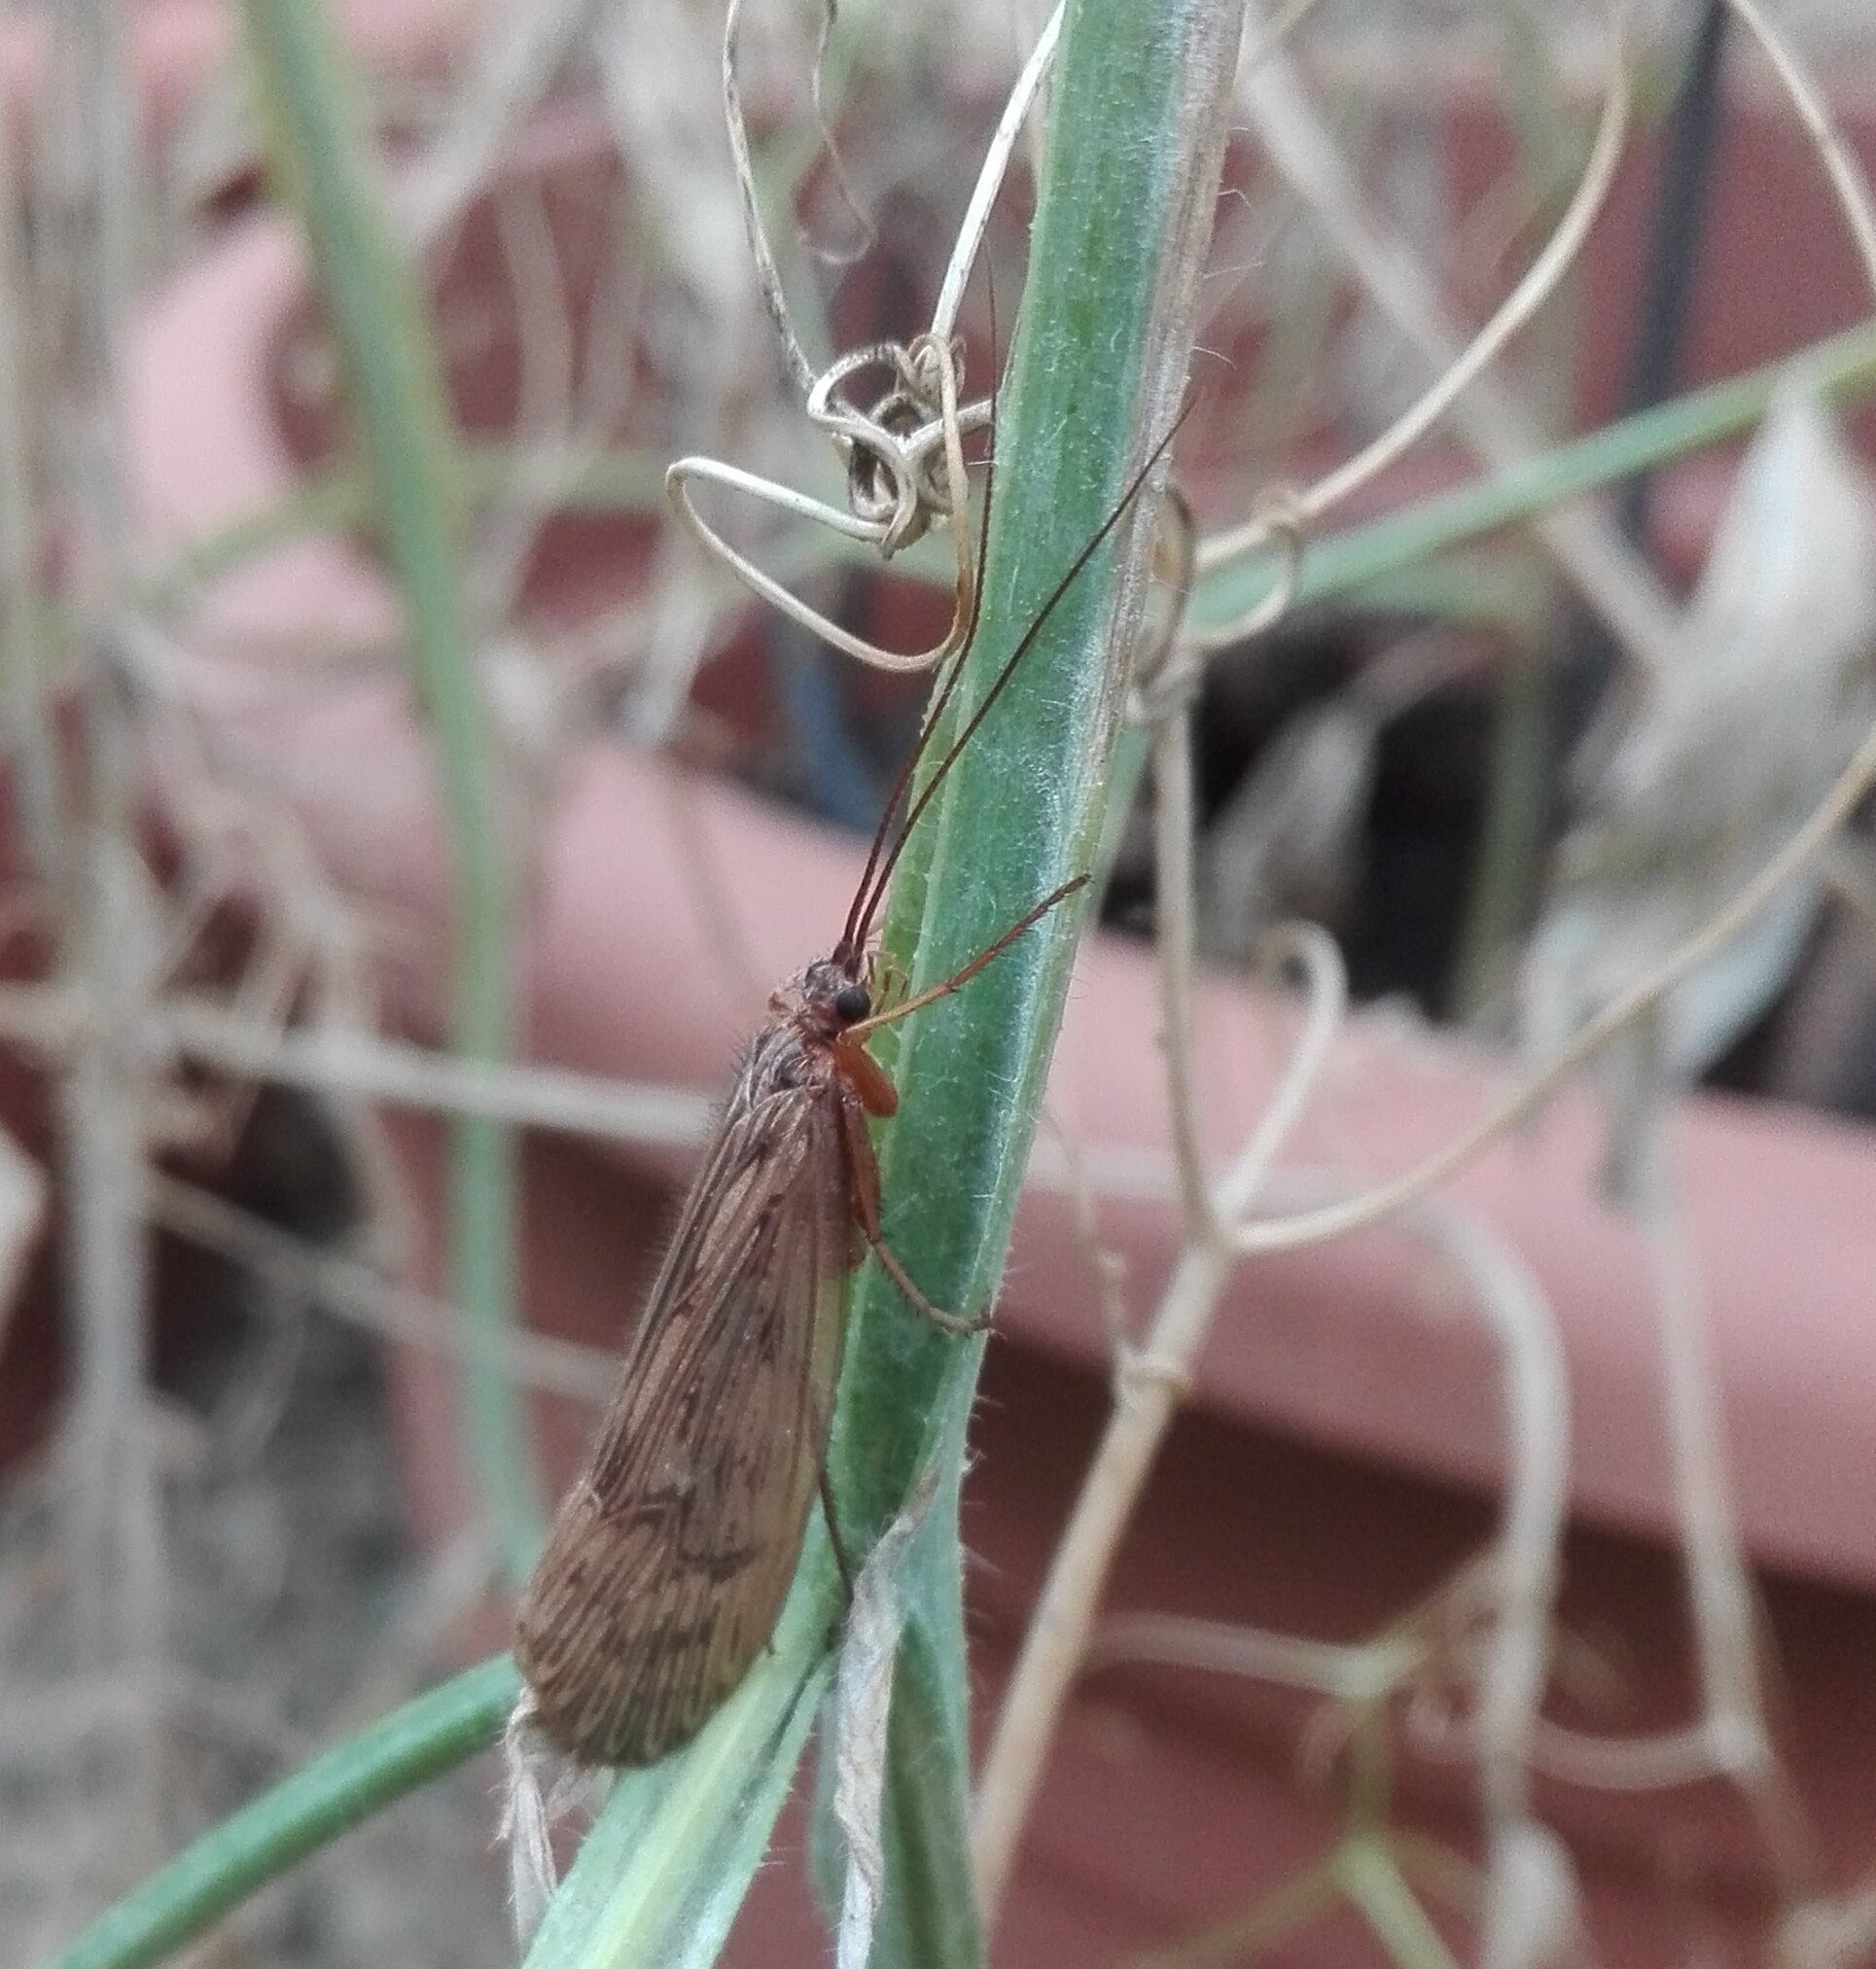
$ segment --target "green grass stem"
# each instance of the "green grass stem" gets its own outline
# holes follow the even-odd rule
[[[357,87],[324,0],[243,0],[244,20],[265,105],[272,166],[283,196],[300,217],[340,369],[356,454],[371,489],[371,523],[403,599],[419,699],[435,747],[453,866],[452,1045],[467,1060],[496,1063],[512,1052],[512,876],[501,827],[497,755],[463,612],[461,482],[446,387],[418,282],[402,250],[373,163]],[[515,1173],[511,1131],[488,1117],[461,1115],[450,1124],[448,1199],[451,1286],[467,1321],[492,1344],[470,1357],[463,1380],[470,1462],[505,1572],[518,1583],[530,1566],[541,1536],[540,1495],[523,1404],[497,1360],[500,1341],[515,1322]]]
[[[514,1668],[506,1656],[492,1659],[425,1694],[318,1758],[213,1828],[114,1907],[59,1955],[47,1969],[143,1969],[198,1937],[253,1892],[396,1800],[497,1742],[520,1686]]]

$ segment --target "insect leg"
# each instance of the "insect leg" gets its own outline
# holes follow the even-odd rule
[[[959,1316],[938,1307],[920,1289],[876,1228],[863,1225],[863,1233],[868,1246],[901,1292],[917,1311],[946,1331],[962,1335],[969,1335],[983,1331],[991,1324],[992,1314],[988,1309],[974,1318]]]
[[[883,1008],[890,1007],[909,990],[909,977],[901,966],[887,959],[883,953],[875,953],[870,988],[875,1004]]]
[[[824,1456],[818,1466],[818,1482],[821,1500],[832,1549],[851,1604],[856,1593],[856,1572],[840,1529]]]
[[[902,1293],[915,1309],[946,1331],[969,1335],[982,1330],[990,1324],[990,1311],[969,1319],[936,1306],[921,1290],[884,1240],[880,1214],[877,1166],[868,1133],[866,1110],[858,1095],[849,1093],[841,1103],[842,1150],[847,1163],[854,1225]]]
[[[843,1037],[855,1039],[955,992],[979,972],[1059,903],[1087,884],[1088,877],[1083,873],[1059,886],[950,978],[848,1028]]]

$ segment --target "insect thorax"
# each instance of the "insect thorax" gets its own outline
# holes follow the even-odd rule
[[[864,958],[849,958],[836,954],[810,964],[772,994],[769,1006],[772,1017],[794,1029],[807,1045],[826,1044],[838,1038],[871,1008],[867,982],[867,967]]]

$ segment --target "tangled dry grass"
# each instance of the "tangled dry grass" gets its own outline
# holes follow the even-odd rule
[[[1355,101],[1379,61],[1432,78],[1454,55],[1449,22],[1309,23],[1295,7],[1253,36],[1227,123],[1262,163],[1231,188],[1192,332],[1223,347],[1267,334],[1250,425],[1286,395],[1332,398],[1346,455],[1281,487],[1214,481],[1131,707],[1152,762],[1135,843],[1158,951],[1182,1257],[1152,1309],[1111,1301],[1115,1403],[998,1719],[973,1805],[973,1872],[994,1917],[1063,1705],[1086,1660],[1194,1658],[1311,1692],[1364,1729],[1435,1708],[1443,1746],[1476,1771],[1483,1863],[1476,1952],[1494,1966],[1565,1959],[1580,1947],[1574,1858],[1533,1806],[1533,1773],[1567,1762],[1580,1783],[1671,1791],[1699,1775],[1738,1787],[1780,1872],[1808,1834],[1782,1756],[1675,1167],[1650,1118],[1788,987],[1825,902],[1868,894],[1867,844],[1850,826],[1876,772],[1868,670],[1876,630],[1861,473],[1806,389],[1771,411],[1747,491],[1692,602],[1678,597],[1605,510],[1584,502],[1537,509],[1542,574],[1599,624],[1644,711],[1581,768],[1577,826],[1539,923],[1486,939],[1476,1023],[1507,1032],[1516,972],[1530,976],[1532,1072],[1460,1141],[1379,1190],[1285,1177],[1284,1152],[1348,1010],[1343,961],[1327,929],[1277,921],[1297,892],[1345,895],[1380,733],[1469,657],[1447,631],[1336,707],[1293,720],[1232,824],[1205,838],[1193,725],[1210,663],[1287,625],[1324,532],[1439,421],[1485,471],[1519,470],[1547,450],[1544,363],[1518,360],[1592,229],[1630,132],[1637,83],[1673,65],[1679,22],[1573,12],[1546,40],[1524,16],[1507,72],[1546,99],[1570,170],[1515,173],[1473,229],[1527,242],[1521,268],[1463,326],[1436,259],[1454,240],[1409,220],[1419,185],[1412,120],[1366,174],[1348,159],[1324,101]],[[121,372],[146,297],[257,193],[261,127],[232,63],[206,69],[183,118],[152,146],[126,20],[107,0],[71,0],[52,25],[0,239],[0,569],[14,888],[0,1035],[29,1072],[0,1235],[35,1322],[26,1254],[46,1212],[71,1378],[55,1437],[12,1472],[0,1535],[0,1928],[24,1965],[243,1794],[427,1680],[505,1563],[498,1524],[423,1560],[403,1549],[366,1325],[463,1354],[495,1385],[589,1389],[595,1363],[571,1345],[473,1325],[412,1288],[379,1103],[668,1147],[696,1139],[701,1100],[412,1047],[380,1029],[385,970],[409,962],[410,932],[336,885],[290,805],[242,766],[201,697],[173,585],[214,577],[139,561]],[[818,20],[760,8],[745,27],[740,72],[757,156],[740,184],[723,151],[718,18],[682,0],[617,10],[561,1],[499,11],[444,75],[383,82],[372,113],[401,135],[395,200],[407,251],[442,257],[495,186],[493,229],[518,301],[513,427],[499,491],[478,509],[463,614],[512,839],[538,842],[562,760],[596,736],[705,757],[742,746],[692,687],[743,603],[636,484],[613,496],[653,535],[630,604],[568,625],[530,613],[527,576],[554,519],[608,466],[686,453],[690,484],[808,488],[825,513],[837,461],[804,452],[801,398],[853,452],[853,409],[799,352],[849,306],[836,249],[944,247],[973,182],[940,103],[976,103],[973,168],[1011,71],[1042,28],[984,4],[862,18],[824,52]],[[1390,1216],[1462,1279],[1500,1350],[1511,1452],[1499,1536],[1399,1629],[1353,1647],[1145,1619],[1101,1630],[1103,1582],[1236,1267]],[[1544,1713],[1562,1641],[1554,1609],[1569,1494],[1570,1383],[1541,1283],[1501,1234],[1440,1194],[1449,1177],[1595,1057],[1621,1060],[1621,1192],[1652,1258],[1669,1462],[1698,1670],[1694,1714],[1654,1741],[1570,1740]],[[505,1959],[483,1773],[411,1803],[236,1931],[256,1960],[457,1962]],[[898,418],[857,448],[899,472],[891,499],[855,526],[955,591],[949,655],[974,592],[963,440],[984,421],[949,370],[956,295],[901,324]],[[1297,1004],[1287,1076],[1222,1170],[1201,1147],[1194,1017],[1202,852],[1245,903],[1234,936],[1285,974]],[[617,253],[576,294],[557,274],[553,212],[505,173],[545,103],[595,105],[625,163]],[[1795,47],[1870,53],[1855,14],[1772,24],[1737,0],[1735,33],[1810,135],[1876,293],[1876,217]],[[1790,1868],[1771,1945],[1784,1960],[1850,1964],[1876,1937],[1876,1886]],[[1334,364],[1305,373],[1270,325],[1341,313]],[[790,596],[838,589],[851,547],[813,545],[781,562]],[[1257,555],[1274,570],[1246,609],[1180,610]],[[1101,1184],[1066,1143],[1053,1174],[1081,1206],[1100,1277]],[[766,290],[751,273],[746,214],[779,208],[794,195],[800,236],[770,227]],[[822,309],[772,387],[769,318]],[[390,674],[389,652],[317,650],[323,677]],[[720,916],[734,965],[734,879],[699,868]],[[314,520],[355,520],[364,501],[338,474]],[[471,349],[488,325],[442,305],[440,341]],[[172,1354],[152,1310],[182,1295],[195,1315]],[[315,416],[337,417],[316,351],[301,375]],[[813,781],[812,762],[749,759],[757,776]],[[1358,1904],[1376,1849],[1364,1844],[1338,1890]],[[982,251],[1012,265],[1021,229],[1005,222]],[[1743,819],[1740,756],[1762,768]]]

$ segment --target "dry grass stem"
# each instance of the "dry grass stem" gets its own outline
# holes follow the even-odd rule
[[[1045,1103],[1042,1111],[1038,1144],[1048,1143],[1059,1163],[1056,1171],[1069,1203],[1076,1235],[1095,1282],[1104,1329],[1112,1349],[1116,1352],[1128,1343],[1130,1325],[1126,1298],[1126,1264],[1121,1255],[1104,1243],[1100,1228],[1096,1188],[1080,1142]]]
[[[1083,1673],[1132,1664],[1153,1664],[1202,1670],[1317,1695],[1352,1709],[1371,1707],[1407,1684],[1426,1659],[1426,1648],[1408,1622],[1372,1640],[1351,1644],[1329,1643],[1202,1618],[1136,1612],[1106,1619],[1090,1635],[1081,1665]]]
[[[1428,1204],[1402,1219],[1402,1227],[1432,1243],[1468,1283],[1471,1303],[1494,1331],[1504,1365],[1506,1478],[1504,1521],[1489,1582],[1496,1618],[1479,1680],[1474,1734],[1488,1838],[1501,1839],[1525,1820],[1528,1810],[1530,1743],[1548,1682],[1553,1610],[1567,1507],[1571,1416],[1568,1370],[1553,1311],[1537,1278],[1514,1249],[1477,1215],[1445,1204]]]
[[[1161,1026],[1159,1040],[1167,1074],[1168,1107],[1186,1237],[1212,1243],[1218,1232],[1216,1205],[1202,1148],[1196,1085],[1197,1049],[1192,1008],[1197,943],[1194,855],[1196,825],[1189,695],[1197,677],[1176,646],[1164,670],[1174,668],[1186,685],[1180,701],[1160,709],[1152,734],[1154,857],[1158,919],[1155,951],[1158,966]],[[1185,585],[1189,585],[1190,566],[1188,528]],[[1155,676],[1147,686],[1151,689],[1165,681]]]
[[[948,342],[954,331],[958,310],[981,246],[995,200],[1003,183],[1013,147],[1040,91],[1059,39],[1064,8],[1059,0],[1037,38],[1001,113],[960,227],[934,311],[931,333]]]
[[[1215,1193],[1221,1234],[1190,1237],[1143,1345],[1122,1351],[1116,1362],[1115,1408],[1050,1565],[992,1736],[973,1808],[973,1872],[988,1924],[1001,1904],[1062,1704],[1080,1668],[1102,1585],[1236,1259],[1223,1229],[1250,1204],[1301,1111],[1342,1016],[1346,987],[1333,942],[1321,931],[1291,926],[1276,936],[1305,972],[1308,1007],[1303,1031],[1269,1107]]]
[[[577,338],[571,304],[544,195],[538,183],[499,184],[490,193],[498,245],[516,314],[517,369],[513,428],[523,463],[498,508],[478,528],[475,553],[465,571],[473,621],[485,625],[508,621],[515,613],[521,582],[542,529],[556,510],[565,487],[574,480],[604,434],[593,433],[584,448],[572,423],[578,385]]]
[[[1196,1088],[1197,1055],[1193,1009],[1196,956],[1194,856],[1195,800],[1189,713],[1184,706],[1159,720],[1152,740],[1153,804],[1157,931],[1155,941],[1160,1005],[1158,1042],[1164,1061],[1175,1168],[1186,1238],[1208,1243],[1216,1239],[1219,1227],[1216,1201],[1204,1152]]]
[[[520,1330],[497,1342],[467,1327],[455,1307],[392,1281],[369,1262],[313,1245],[187,1181],[153,1171],[146,1179],[151,1221],[246,1269],[289,1301],[310,1303],[394,1343],[448,1355],[493,1362],[520,1385],[599,1407],[609,1389],[618,1362],[610,1351]]]
[[[1639,1211],[1649,1260],[1658,1329],[1665,1415],[1703,1714],[1697,1731],[1712,1772],[1733,1780],[1752,1807],[1788,1894],[1810,1873],[1815,1845],[1792,1788],[1783,1771],[1764,1711],[1756,1601],[1732,1502],[1717,1383],[1709,1347],[1706,1296],[1663,1150],[1646,1185]]]
[[[772,415],[760,321],[742,270],[744,229],[733,188],[722,183],[720,68],[703,18],[684,0],[645,0],[632,10],[602,9],[594,21],[592,45],[606,114],[633,188],[636,229],[656,239],[686,330],[670,343],[666,386],[673,414],[690,434],[734,454]],[[680,532],[666,529],[658,537],[639,612],[650,628],[643,646],[646,658],[625,712],[638,742],[654,748],[668,742],[684,714],[695,670],[709,652],[716,611],[696,578],[695,554]],[[644,58],[648,47],[659,51],[655,62]]]
[[[1534,1112],[1554,1087],[1711,958],[1776,897],[1808,862],[1824,852],[1876,780],[1876,728],[1870,729],[1832,787],[1784,847],[1702,928],[1651,970],[1591,1016],[1554,1058],[1525,1077],[1479,1124],[1413,1170],[1360,1196],[1323,1210],[1248,1225],[1240,1233],[1240,1248],[1248,1251],[1283,1249],[1358,1228],[1429,1194],[1499,1136]],[[1821,148],[1876,294],[1876,225],[1866,188],[1848,161],[1803,76],[1755,15],[1748,19],[1760,36]]]
[[[670,467],[665,482],[674,510],[699,545],[758,595],[814,636],[860,662],[891,671],[916,671],[943,663],[963,649],[974,617],[975,582],[963,438],[990,421],[988,402],[961,403],[953,332],[956,314],[1018,133],[1042,85],[1060,29],[1061,9],[1051,15],[1005,105],[962,223],[929,331],[907,342],[886,341],[846,353],[818,372],[802,348],[761,216],[737,75],[736,50],[742,0],[730,0],[724,29],[722,87],[741,210],[761,296],[808,421],[828,437],[848,477],[848,511],[756,474],[700,454],[681,458]],[[921,651],[896,652],[848,631],[761,568],[701,515],[692,497],[692,482],[710,484],[875,546],[886,559],[938,524],[950,527],[955,554],[954,607],[950,626],[938,643]],[[856,408],[846,394],[848,385],[870,372],[884,374],[886,386],[868,409]]]
[[[100,1706],[86,1751],[67,1767],[75,1813],[66,1878],[70,1892],[86,1900],[132,1876],[159,1848],[160,1730],[148,1694],[160,1670],[166,1627],[164,1544],[147,1398],[147,1272],[142,1204],[148,1086],[113,1036],[138,1009],[159,936],[130,808],[133,732],[115,666],[128,594],[119,368],[134,288],[135,117],[122,10],[106,0],[76,0],[54,19],[39,195],[48,296],[56,309],[51,472],[56,497],[69,516],[70,587],[79,648],[92,683],[83,729],[84,814],[75,826],[70,916],[59,954],[60,970],[100,1006],[103,1015],[74,1050],[56,1089],[64,1207],[61,1242],[76,1363],[61,1466],[67,1484],[70,1658],[80,1672],[114,1684],[128,1700]]]
[[[737,60],[742,0],[726,0],[721,53],[721,93],[748,249],[755,264],[759,288],[777,338],[791,381],[804,399],[815,384],[816,372],[796,332],[779,268],[770,248],[758,198],[755,170],[750,153]]]
[[[470,204],[501,171],[505,150],[589,31],[601,0],[515,0],[489,11],[475,58],[453,95],[443,123],[400,185],[398,198],[408,237],[419,250],[433,246],[454,229]]]
[[[697,543],[763,600],[821,640],[864,664],[894,672],[917,672],[944,662],[964,648],[973,620],[975,581],[963,436],[984,417],[959,404],[956,360],[949,342],[926,334],[906,347],[882,343],[844,357],[814,382],[805,414],[829,435],[847,462],[857,509],[849,513],[742,468],[697,454],[676,460],[666,474],[666,487],[675,510]],[[780,510],[874,545],[887,557],[938,522],[950,526],[956,556],[953,617],[944,635],[926,650],[896,652],[849,631],[805,602],[735,546],[700,514],[690,494],[693,479],[740,493]],[[882,368],[896,380],[874,413],[856,412],[835,394],[850,375]],[[923,420],[904,438],[882,419],[906,412]],[[943,470],[939,476],[931,470],[935,451]]]
[[[1378,439],[1295,498],[1302,521],[1315,521],[1401,457],[1443,415],[1542,306],[1574,263],[1608,193],[1625,139],[1628,104],[1626,70],[1620,47],[1615,43],[1601,118],[1577,188],[1541,251],[1483,327],[1464,347],[1451,353],[1436,379]],[[1202,560],[1212,566],[1265,542],[1254,524],[1207,542]],[[1377,240],[1362,231],[1364,217],[1358,206],[1338,214],[1341,229],[1352,238],[1366,238],[1372,261]],[[1323,186],[1310,187],[1319,218],[1327,202]],[[1379,266],[1368,285],[1381,286]]]
[[[32,870],[45,895],[56,904],[70,897],[67,777],[46,692],[47,660],[40,618],[37,563],[44,524],[36,494],[33,431],[28,408],[41,387],[31,337],[21,331],[31,318],[22,207],[15,173],[20,146],[0,104],[0,642],[5,645],[4,686],[11,790]]]
[[[474,1113],[558,1133],[677,1150],[693,1148],[707,1132],[712,1108],[706,1096],[651,1084],[612,1082],[563,1070],[482,1063],[384,1038],[349,1022],[285,1028],[213,1002],[171,993],[143,1014],[124,1036],[152,1067],[178,1056],[244,1079],[437,1112]],[[58,1056],[75,1045],[95,1015],[77,995],[59,987],[0,985],[0,1032],[13,1043]]]
[[[1292,1248],[1373,1223],[1427,1196],[1496,1141],[1538,1110],[1556,1088],[1611,1038],[1709,959],[1756,915],[1809,861],[1823,852],[1876,780],[1876,728],[1872,728],[1836,783],[1787,844],[1699,932],[1583,1024],[1569,1044],[1517,1083],[1477,1124],[1405,1173],[1354,1197],[1318,1209],[1239,1225],[1235,1235],[1239,1248],[1247,1254]]]
[[[1776,33],[1754,0],[1727,0],[1733,12],[1753,36],[1778,76],[1836,194],[1872,291],[1876,298],[1876,214],[1869,184],[1858,162],[1847,147],[1812,79],[1783,39]]]
[[[707,1096],[651,1084],[619,1083],[553,1068],[487,1065],[337,1027],[279,1028],[230,1016],[210,1004],[172,997],[148,1021],[153,1044],[237,1075],[441,1112],[475,1113],[551,1131],[640,1145],[684,1149],[695,1147],[707,1131],[711,1108]]]
[[[1258,38],[1242,57],[1239,72],[1240,84],[1292,40],[1317,6],[1319,0],[1291,0],[1276,19],[1264,27]]]
[[[1489,463],[1503,469],[1539,451],[1541,441],[1512,401],[1480,372],[1547,297],[1567,269],[1599,207],[1619,158],[1627,105],[1627,68],[1618,34],[1611,20],[1604,101],[1595,141],[1573,197],[1542,251],[1485,328],[1467,346],[1449,328],[1437,290],[1404,241],[1387,234],[1366,210],[1354,179],[1289,65],[1276,57],[1242,84],[1243,99],[1271,160],[1302,198],[1366,290],[1440,374],[1430,392],[1357,458],[1302,496],[1312,520],[1394,457],[1450,406],[1460,435]],[[1629,654],[1647,668],[1666,660],[1675,614],[1673,604],[1635,554],[1592,508],[1577,505],[1547,511],[1532,524],[1571,580]],[[1269,523],[1255,516],[1246,526],[1205,542],[1199,564],[1207,568],[1265,544]],[[1206,642],[1230,640],[1221,630]]]
[[[1636,1793],[1679,1788],[1711,1781],[1718,1767],[1707,1717],[1681,1729],[1627,1739],[1598,1737],[1540,1718],[1532,1740],[1532,1768],[1544,1776],[1589,1789]]]
[[[1195,1667],[1320,1693],[1352,1712],[1372,1709],[1391,1696],[1407,1694],[1432,1664],[1440,1600],[1473,1600],[1490,1618],[1466,1741],[1478,1769],[1488,1843],[1512,1841],[1527,1821],[1533,1751],[1549,1672],[1553,1605],[1568,1495],[1569,1400],[1567,1369],[1553,1313],[1537,1280],[1513,1249],[1480,1219],[1442,1203],[1404,1213],[1398,1228],[1430,1245],[1467,1283],[1469,1299],[1494,1333],[1504,1364],[1506,1474],[1504,1527],[1488,1563],[1468,1567],[1426,1612],[1363,1644],[1332,1645],[1210,1622],[1154,1615],[1128,1615],[1104,1624],[1087,1652],[1087,1666],[1148,1660]]]

